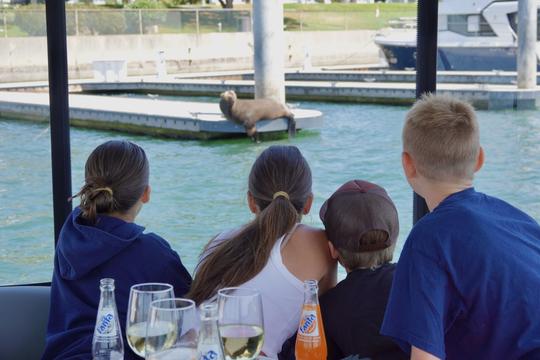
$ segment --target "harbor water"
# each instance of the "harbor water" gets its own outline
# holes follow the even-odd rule
[[[376,182],[386,188],[396,203],[400,215],[401,231],[395,258],[396,260],[412,224],[412,193],[401,171],[401,129],[407,108],[399,107],[302,102],[296,106],[320,110],[325,114],[325,125],[320,131],[300,133],[296,138],[265,142],[256,144],[247,139],[208,141],[182,141],[72,128],[71,135],[73,192],[77,192],[83,182],[85,160],[95,147],[106,140],[122,138],[138,142],[146,151],[150,160],[152,194],[150,202],[143,207],[137,222],[168,240],[191,272],[205,243],[218,232],[246,222],[251,218],[246,199],[247,177],[252,163],[262,150],[272,144],[292,144],[299,147],[310,164],[313,172],[314,205],[310,214],[304,217],[304,223],[321,227],[318,211],[323,201],[343,182],[355,178]],[[0,284],[23,283],[49,281],[52,273],[54,250],[49,125],[0,118]],[[540,220],[540,118],[537,111],[519,111],[481,112],[479,116],[486,161],[475,182],[477,190],[502,198]]]

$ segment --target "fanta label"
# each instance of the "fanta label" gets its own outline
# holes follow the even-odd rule
[[[114,312],[110,311],[113,309],[103,309],[98,315],[98,319],[96,329],[95,327],[96,336],[101,337],[115,337],[117,333],[116,325],[114,316]]]
[[[218,358],[218,354],[215,351],[211,350],[203,354],[202,353],[200,360],[214,360]]]
[[[317,318],[317,314],[315,310],[304,310],[302,316],[302,317],[298,331],[299,335],[307,336],[312,337],[318,337],[319,335],[318,323]]]

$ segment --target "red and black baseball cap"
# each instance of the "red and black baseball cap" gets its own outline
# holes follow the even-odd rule
[[[395,244],[399,233],[399,223],[397,209],[384,188],[370,182],[359,180],[351,180],[339,187],[323,204],[319,213],[321,219],[325,227],[328,238],[336,248],[356,252],[368,252],[382,250]],[[361,239],[363,235],[372,230],[384,231],[388,236],[377,241],[367,243]]]

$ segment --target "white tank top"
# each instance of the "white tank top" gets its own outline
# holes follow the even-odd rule
[[[256,276],[240,286],[246,288],[257,289],[261,294],[263,306],[264,328],[264,344],[262,350],[266,356],[277,360],[277,355],[281,350],[283,343],[295,333],[299,324],[304,297],[303,282],[290,273],[283,263],[281,251],[290,237],[286,235],[277,240],[271,251],[270,257],[266,265]],[[230,236],[232,232],[226,232],[215,238],[212,245],[216,245]],[[208,251],[201,255],[201,259],[208,255],[212,247],[210,246]]]

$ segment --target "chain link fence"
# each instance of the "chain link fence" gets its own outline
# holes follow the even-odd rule
[[[148,34],[160,34],[234,32],[250,32],[252,24],[251,12],[247,10],[209,10],[203,9],[185,10],[167,9],[163,10],[143,9],[98,10],[93,9],[66,10],[67,32],[69,36],[113,35]],[[391,11],[362,12],[356,11],[347,12],[311,11],[285,11],[284,18],[285,31],[337,31],[348,30],[379,29],[390,26],[396,22],[410,20],[415,15],[414,10],[410,13]],[[46,36],[45,14],[43,10],[0,9],[0,37]]]

